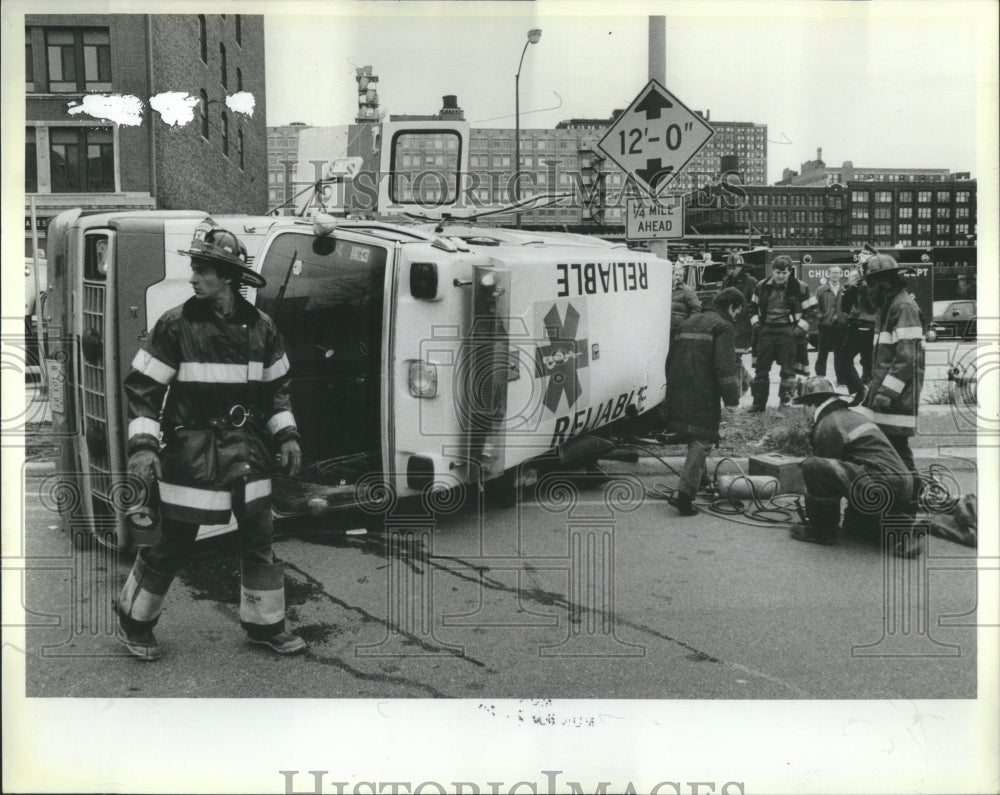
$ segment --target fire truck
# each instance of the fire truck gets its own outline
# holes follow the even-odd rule
[[[664,399],[671,282],[670,264],[652,255],[588,236],[480,226],[473,217],[414,221],[355,220],[319,212],[310,217],[219,216],[206,211],[138,211],[85,216],[71,209],[52,220],[48,235],[49,282],[47,368],[54,427],[62,442],[60,465],[67,497],[59,502],[67,531],[92,528],[104,542],[122,547],[145,540],[131,537],[123,515],[135,497],[125,475],[127,410],[121,383],[160,314],[190,297],[188,248],[195,227],[208,216],[240,237],[267,287],[246,290],[246,297],[275,320],[289,355],[292,403],[302,437],[303,469],[293,478],[274,478],[274,511],[279,516],[314,515],[358,505],[373,512],[398,499],[441,496],[465,489],[514,488],[531,483],[546,466],[580,466],[611,444],[600,439],[614,423],[646,413]],[[229,524],[201,528],[200,538],[230,531]]]

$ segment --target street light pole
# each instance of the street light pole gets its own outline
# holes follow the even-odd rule
[[[519,100],[519,80],[524,57],[528,46],[539,41],[542,31],[538,29],[532,29],[527,32],[527,40],[523,47],[515,79],[515,151],[513,168],[515,193],[515,202],[519,203],[521,198],[520,189],[520,123]],[[516,221],[515,225],[518,230],[521,226],[521,214],[519,210],[515,215]]]

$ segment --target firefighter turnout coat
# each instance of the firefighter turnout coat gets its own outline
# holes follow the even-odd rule
[[[729,406],[737,406],[740,395],[740,366],[735,353],[735,331],[733,323],[717,311],[713,310],[692,316],[683,322],[676,332],[668,357],[666,367],[667,390],[664,405],[668,431],[710,441],[718,440],[721,415],[720,398]]]
[[[811,295],[807,284],[790,275],[784,287],[777,285],[772,277],[759,281],[755,287],[749,308],[751,325],[768,324],[767,315],[772,293],[783,290],[783,302],[788,318],[788,325],[797,326],[803,333],[808,333],[810,324],[809,319],[817,313],[817,299]]]
[[[889,302],[880,314],[872,363],[872,379],[863,405],[865,413],[887,433],[903,436],[915,435],[917,415],[925,370],[924,333],[921,312],[914,298],[905,290],[900,290]],[[892,401],[887,409],[875,408],[875,399],[878,394],[887,395]]]
[[[287,439],[299,438],[289,398],[289,364],[279,332],[271,319],[237,295],[234,313],[225,318],[218,316],[207,302],[193,298],[163,314],[155,325],[147,347],[137,354],[124,384],[128,405],[128,453],[147,448],[159,454],[161,429],[165,442],[162,458],[163,479],[158,486],[164,518],[200,524],[219,524],[229,521],[233,495],[242,489],[247,512],[270,506],[273,449]]]

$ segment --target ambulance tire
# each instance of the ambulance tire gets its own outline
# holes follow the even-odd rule
[[[486,482],[484,486],[484,504],[486,508],[507,509],[516,507],[519,499],[519,489],[515,481],[515,470],[510,470],[499,477]]]

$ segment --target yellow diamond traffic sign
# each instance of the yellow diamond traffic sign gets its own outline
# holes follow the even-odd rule
[[[714,134],[714,130],[700,116],[689,109],[655,80],[651,80],[641,91],[598,143],[598,147],[620,168],[632,177],[637,184],[652,196],[656,196],[674,180],[677,175]]]

